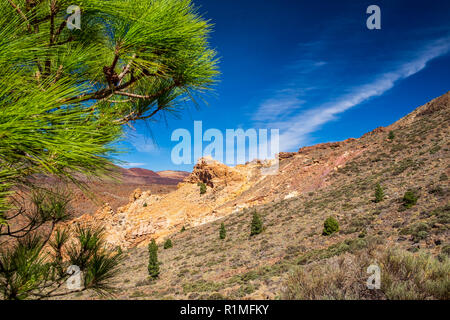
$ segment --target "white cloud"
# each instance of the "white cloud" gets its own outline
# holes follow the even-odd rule
[[[279,105],[271,99],[261,104],[256,114],[255,120],[266,120],[265,124],[268,127],[280,129],[280,150],[283,151],[291,150],[305,144],[308,138],[309,134],[319,129],[321,125],[335,119],[337,115],[350,109],[364,102],[373,97],[380,96],[393,87],[397,82],[413,75],[424,69],[429,61],[448,53],[450,49],[450,39],[446,38],[435,41],[406,63],[399,64],[394,70],[377,75],[373,82],[360,86],[352,88],[349,92],[336,99],[332,102],[328,102],[285,119],[280,116],[286,109],[295,110],[305,103],[303,100],[299,100],[297,96],[292,96],[279,101]],[[274,114],[270,114],[273,110]]]

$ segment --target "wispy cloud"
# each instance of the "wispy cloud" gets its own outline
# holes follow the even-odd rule
[[[309,73],[317,69],[326,65],[327,65],[327,61],[316,61],[312,59],[302,59],[298,60],[294,63],[288,66],[287,68],[291,70],[295,70],[296,72],[304,74]]]
[[[295,96],[287,96],[279,95],[281,96],[264,101],[260,106],[257,113],[254,114],[253,119],[255,121],[267,121],[276,117],[286,116],[286,115],[291,113],[300,108],[306,101],[299,98]]]
[[[127,140],[138,152],[149,153],[159,153],[160,149],[158,147],[152,139],[142,134],[140,134],[134,131],[127,131],[126,134]]]
[[[122,166],[126,168],[141,167],[147,165],[146,163],[140,163],[130,162],[132,163],[127,163]]]
[[[446,37],[438,40],[430,44],[423,50],[410,57],[408,62],[400,62],[389,71],[379,74],[372,78],[373,80],[363,85],[346,88],[341,91],[345,93],[337,97],[332,97],[333,101],[323,103],[304,110],[300,108],[309,104],[303,99],[300,99],[298,95],[285,96],[282,100],[270,99],[263,102],[259,107],[254,118],[255,121],[263,121],[267,127],[280,128],[280,150],[285,151],[297,148],[307,142],[309,134],[317,130],[324,124],[335,119],[340,114],[374,97],[380,96],[393,87],[399,81],[407,78],[417,73],[425,68],[428,62],[436,58],[446,54],[450,51],[450,38]],[[301,111],[287,117],[289,118],[284,117],[284,112],[297,111]]]

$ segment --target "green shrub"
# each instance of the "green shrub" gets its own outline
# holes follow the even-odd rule
[[[147,203],[145,203],[144,202],[143,207],[147,207]]]
[[[382,201],[383,201],[384,197],[384,191],[380,184],[379,183],[376,185],[375,192],[375,202],[378,203]]]
[[[403,200],[402,198],[403,204],[403,206],[408,209],[412,207],[416,204],[419,197],[418,196],[413,190],[408,190],[404,195]]]
[[[204,183],[198,183],[198,185],[200,188],[200,194],[202,195],[206,193],[207,189],[206,184]]]
[[[158,260],[157,254],[158,248],[154,239],[153,238],[151,242],[148,246],[149,256],[148,271],[150,276],[154,279],[158,278],[160,271],[159,266],[160,264]]]
[[[222,240],[226,238],[226,230],[224,224],[225,223],[221,223],[219,234],[221,240],[222,238]]]
[[[330,217],[326,219],[324,223],[323,235],[325,235],[327,236],[339,231],[339,224],[337,220],[333,217]]]
[[[257,213],[258,212],[254,211],[251,224],[251,234],[249,235],[253,236],[259,234],[263,231],[263,225],[262,221],[260,217]]]
[[[185,226],[183,226],[180,231],[181,232],[185,232],[186,230]]]
[[[171,239],[167,239],[165,242],[163,247],[165,248],[163,249],[168,249],[173,247],[173,245]]]
[[[390,131],[388,135],[388,139],[392,141],[392,139],[393,141],[395,137],[395,133],[392,131]]]

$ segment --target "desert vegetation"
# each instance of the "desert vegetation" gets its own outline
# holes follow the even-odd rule
[[[320,299],[331,300],[376,299],[403,300],[449,299],[450,278],[448,272],[450,268],[450,261],[447,256],[440,259],[426,253],[414,254],[398,248],[378,247],[371,250],[357,252],[340,256],[323,263],[312,264],[307,267],[300,267],[293,271],[286,281],[283,297],[287,299]],[[375,262],[381,267],[381,290],[369,290],[365,284],[367,277],[366,269]]]

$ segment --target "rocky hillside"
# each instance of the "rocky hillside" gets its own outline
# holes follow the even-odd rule
[[[360,138],[302,148],[296,153],[280,153],[280,169],[277,175],[261,175],[262,169],[270,164],[255,162],[232,168],[208,159],[201,159],[192,172],[176,190],[164,195],[156,195],[144,189],[134,191],[128,204],[116,210],[105,206],[93,216],[83,216],[69,223],[73,226],[78,223],[105,227],[107,239],[112,245],[121,245],[126,255],[121,271],[114,281],[118,298],[170,299],[225,298],[405,298],[407,293],[412,298],[448,298],[450,266],[443,257],[450,252],[449,154],[450,120],[450,92],[425,105],[388,127],[376,129]],[[148,280],[146,245],[153,237],[161,245],[159,254],[161,273],[158,280]],[[374,261],[384,266],[383,290],[377,292],[365,290],[365,268]],[[254,211],[261,216],[265,230],[261,233],[250,237],[250,224]],[[399,268],[400,263],[413,261],[409,255],[419,255],[422,262],[413,263],[418,278],[404,277],[408,267]],[[327,236],[323,235],[324,222],[330,215],[338,221],[339,231]],[[379,202],[375,201],[375,190],[378,183],[385,193]],[[227,232],[225,240],[219,239],[219,227],[223,222]],[[164,251],[161,243],[170,237],[174,247]],[[439,256],[440,260],[427,256],[420,256],[421,252]],[[201,195],[200,184],[206,184],[206,192]],[[89,298],[89,293],[81,293],[76,298]],[[402,251],[392,252],[388,249],[397,247]]]

